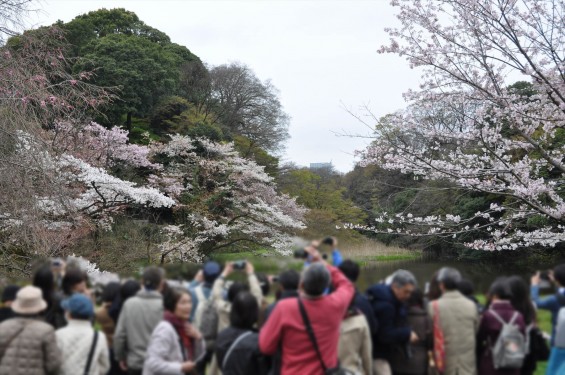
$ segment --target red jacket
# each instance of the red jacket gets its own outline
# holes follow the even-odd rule
[[[323,370],[306,330],[296,298],[289,298],[278,302],[275,308],[262,328],[259,337],[259,348],[265,355],[273,355],[280,346],[282,350],[282,362],[281,375],[307,374],[312,375],[323,374]],[[328,266],[331,276],[334,292],[316,299],[303,299],[304,304],[326,366],[330,368],[337,366],[338,360],[338,346],[341,322],[354,295],[354,287],[346,277],[336,268],[332,266]]]

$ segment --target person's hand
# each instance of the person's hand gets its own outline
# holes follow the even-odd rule
[[[556,282],[554,276],[554,272],[555,271],[551,270],[549,271],[548,272],[548,276],[550,281],[555,284]]]
[[[254,267],[252,263],[253,262],[246,261],[246,268],[245,268],[247,275],[251,275],[255,273]]]
[[[419,338],[417,334],[413,331],[412,330],[410,337],[410,343],[415,343],[419,341]]]
[[[320,262],[325,264],[326,263],[322,256],[322,255],[315,247],[311,246],[308,246],[303,249],[309,254],[311,262]]]
[[[125,360],[120,360],[119,363],[119,367],[125,372],[127,372],[128,368],[127,363]]]
[[[195,339],[195,340],[199,340],[202,338],[202,334],[200,332],[194,325],[190,324],[186,324],[185,330],[188,336]]]
[[[187,362],[183,362],[181,366],[181,371],[185,373],[188,373],[192,371],[195,367],[195,362],[191,361],[185,361]]]
[[[201,268],[196,274],[194,277],[194,281],[200,283],[204,282],[204,276],[203,271]]]
[[[540,273],[538,270],[531,278],[531,285],[536,286],[540,284]]]
[[[228,277],[233,271],[233,262],[226,262],[225,266],[221,275],[221,276],[226,277]]]

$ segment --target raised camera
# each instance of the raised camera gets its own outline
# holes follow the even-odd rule
[[[241,260],[233,262],[233,268],[236,270],[244,270],[246,267],[246,261],[244,260]]]

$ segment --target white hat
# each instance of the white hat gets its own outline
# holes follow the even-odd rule
[[[15,299],[10,308],[17,314],[30,315],[37,314],[47,308],[47,303],[43,300],[42,296],[42,292],[39,288],[32,286],[27,286],[20,289],[17,294]]]

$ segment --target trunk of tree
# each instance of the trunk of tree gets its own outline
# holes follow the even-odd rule
[[[126,129],[129,131],[131,131],[132,117],[132,113],[131,111],[127,113],[126,125]]]

